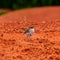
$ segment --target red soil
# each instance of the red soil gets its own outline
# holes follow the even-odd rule
[[[40,8],[35,8],[20,10],[12,12],[9,13],[2,16],[0,16],[0,60],[60,60],[60,7],[44,7]],[[28,38],[23,32],[20,28],[27,28],[31,26],[34,26],[35,30],[35,33],[33,34],[34,35]]]

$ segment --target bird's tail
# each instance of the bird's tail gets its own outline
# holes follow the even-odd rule
[[[25,32],[26,30],[26,28],[19,28]]]

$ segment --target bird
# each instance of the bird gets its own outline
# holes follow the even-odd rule
[[[24,34],[26,34],[28,36],[32,36],[35,31],[34,27],[29,27],[27,30],[23,28],[21,29],[24,30]]]

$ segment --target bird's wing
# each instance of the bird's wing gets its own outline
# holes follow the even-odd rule
[[[28,30],[27,30],[23,33],[28,33],[30,31]]]

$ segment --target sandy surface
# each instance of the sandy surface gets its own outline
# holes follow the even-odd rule
[[[29,9],[19,10],[12,12],[6,14],[2,16],[0,16],[0,60],[60,60],[60,7],[45,7],[43,8],[33,8]],[[35,30],[35,32],[32,36],[28,37],[26,36],[20,28],[26,28],[26,29],[30,27],[30,26],[34,26]]]

